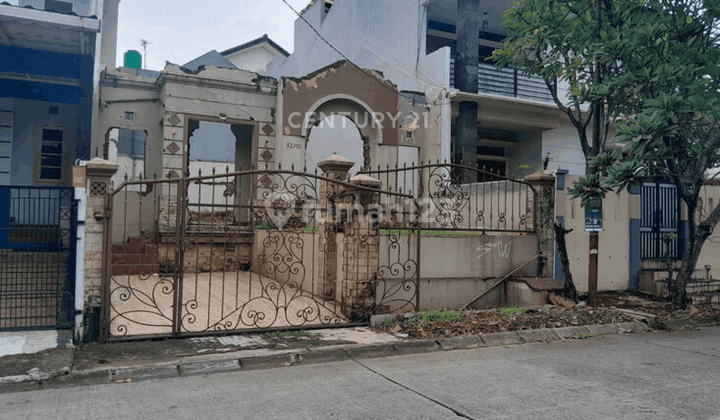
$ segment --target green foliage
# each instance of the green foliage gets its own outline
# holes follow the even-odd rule
[[[519,306],[509,306],[511,307],[507,307],[499,308],[499,310],[503,315],[507,316],[511,316],[517,314],[526,312],[525,311],[525,309]]]
[[[573,187],[568,190],[568,191],[573,198],[581,198],[583,205],[590,203],[596,200],[601,200],[610,189],[605,184],[599,173],[596,173],[579,179],[573,183]]]
[[[597,156],[591,157],[588,158],[588,165],[593,168],[600,172],[604,172],[614,164],[620,157],[620,153],[616,150],[610,150],[602,153]]]

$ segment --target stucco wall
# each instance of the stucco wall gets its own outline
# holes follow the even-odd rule
[[[703,269],[705,265],[711,265],[711,275],[716,279],[720,278],[720,226],[717,226],[704,245],[697,263],[696,269]],[[717,206],[720,201],[720,186],[707,186],[702,189],[700,198],[704,209],[702,214],[705,218],[711,210],[711,206]]]
[[[278,57],[278,55],[274,54],[261,44],[226,56],[227,59],[238,68],[249,71],[256,72],[260,74],[266,74],[267,65],[274,59]]]
[[[563,169],[568,170],[570,174],[574,174],[581,175],[585,173],[585,158],[581,148],[577,130],[570,122],[566,115],[561,118],[562,125],[558,128],[543,132],[542,135],[542,146],[541,159],[544,159],[549,152],[550,161],[547,169],[553,172],[558,169]],[[592,134],[588,133],[589,137]]]
[[[358,0],[356,1],[336,1],[323,21],[323,2],[318,2],[308,9],[303,16],[327,39],[348,58],[363,68],[381,69],[386,77],[390,79],[403,90],[425,91],[424,86],[413,76],[417,60],[418,43],[424,53],[424,19],[420,17],[421,6],[417,0]],[[300,18],[295,21],[295,41],[293,54],[281,63],[275,62],[268,67],[268,74],[276,77],[285,76],[299,77],[343,58],[320,39]],[[362,38],[358,39],[358,34],[362,34]],[[419,37],[419,30],[423,35]]]
[[[620,193],[609,192],[603,202],[603,231],[599,233],[598,270],[598,291],[615,290],[628,290],[630,283],[630,226],[631,200],[629,192],[624,191]],[[574,229],[566,238],[570,267],[575,284],[579,292],[587,292],[589,249],[589,235],[584,229],[584,210],[581,205],[580,199],[571,199],[569,195],[564,192],[557,195],[556,214],[564,214],[565,225],[566,229]],[[580,176],[570,175],[565,177],[565,185],[568,189]]]

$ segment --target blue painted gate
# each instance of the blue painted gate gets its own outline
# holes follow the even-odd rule
[[[641,192],[641,224],[640,228],[641,240],[641,259],[663,259],[667,256],[672,259],[680,259],[680,231],[679,227],[680,213],[680,202],[677,189],[674,184],[658,182],[648,182],[643,184]],[[674,234],[674,239],[666,240],[669,234]]]

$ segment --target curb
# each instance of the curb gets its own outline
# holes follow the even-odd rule
[[[660,321],[659,326],[661,329],[670,331],[682,328],[694,328],[698,327],[715,325],[718,323],[714,319],[705,317],[692,319],[693,318],[683,318]]]
[[[326,347],[290,349],[270,354],[259,354],[255,351],[230,353],[218,357],[214,354],[211,360],[200,360],[196,358],[164,364],[98,369],[87,371],[75,371],[43,380],[37,380],[0,384],[0,393],[17,392],[45,389],[119,383],[126,383],[150,379],[175,378],[197,375],[266,369],[301,365],[432,352],[492,347],[564,340],[571,338],[586,338],[580,336],[593,334],[597,336],[624,333],[645,332],[649,330],[647,325],[640,321],[627,323],[596,325],[584,327],[569,327],[541,330],[526,330],[430,340],[417,340],[413,339],[376,344],[336,345]]]

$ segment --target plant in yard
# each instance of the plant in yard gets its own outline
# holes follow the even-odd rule
[[[673,183],[687,209],[688,233],[684,238],[683,255],[678,271],[669,288],[674,308],[684,308],[688,302],[686,287],[704,244],[720,221],[720,202],[705,215],[698,204],[702,188],[710,178],[709,170],[720,167],[720,24],[720,0],[714,0],[540,0],[521,0],[505,12],[505,24],[509,33],[503,48],[492,54],[499,66],[511,64],[543,77],[557,106],[566,114],[578,132],[581,148],[589,164],[586,168],[587,178],[576,183],[571,192],[585,201],[602,198],[608,188],[633,188],[647,178]],[[602,156],[613,122],[616,130],[615,140],[622,148],[621,152]],[[570,85],[567,98],[558,97],[554,84],[556,79]],[[592,120],[592,138],[588,140],[587,130]]]
[[[512,306],[508,307],[504,307],[498,309],[502,314],[506,316],[510,316],[522,313],[526,312],[525,311],[525,309],[519,306]]]
[[[599,61],[598,56],[602,46],[600,40],[616,22],[616,3],[612,1],[588,0],[519,0],[504,12],[504,24],[508,32],[502,49],[496,49],[491,57],[499,68],[510,65],[523,69],[525,73],[539,75],[545,82],[557,107],[566,115],[576,130],[586,161],[601,154],[605,149],[614,115],[615,103],[609,100],[610,92],[602,89],[602,82],[613,76],[612,63]],[[564,237],[567,231],[556,223],[555,231],[565,278],[564,296],[577,301],[577,294],[572,277]],[[569,85],[567,96],[560,96],[557,88],[558,82]],[[592,175],[595,171],[594,167],[586,165],[586,173]],[[591,299],[597,291],[590,288]],[[588,137],[588,130],[592,121],[592,128]]]
[[[705,214],[699,205],[702,188],[713,177],[709,171],[720,166],[720,44],[720,9],[718,0],[653,0],[642,2],[615,0],[618,25],[609,28],[598,56],[603,63],[611,63],[615,74],[601,83],[599,90],[612,93],[608,98],[614,105],[614,112],[618,119],[616,136],[624,147],[616,162],[597,170],[606,174],[605,184],[619,189],[636,187],[642,179],[660,180],[674,184],[687,210],[687,233],[684,238],[682,259],[675,278],[667,279],[674,308],[684,308],[689,302],[686,289],[704,244],[720,221],[720,202]]]

